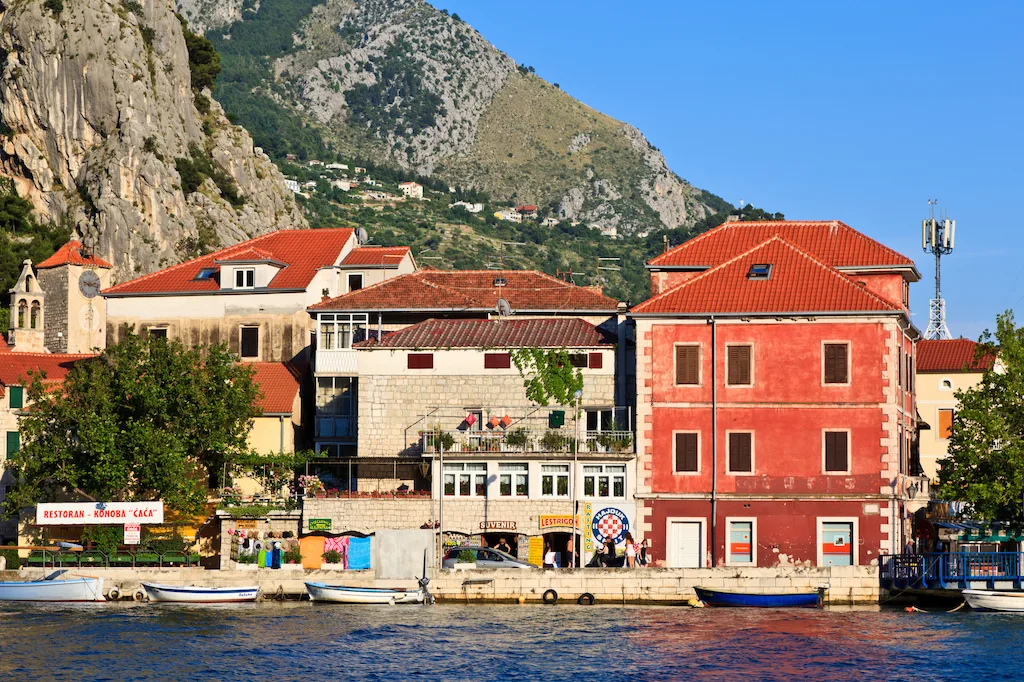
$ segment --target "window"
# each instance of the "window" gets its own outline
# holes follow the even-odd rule
[[[217,272],[217,268],[211,267],[203,267],[194,278],[195,281],[203,281],[211,279],[216,272]]]
[[[600,352],[593,352],[589,354],[588,365],[590,369],[599,369],[603,368],[603,354]]]
[[[829,384],[845,384],[849,383],[848,363],[848,344],[830,343],[824,344],[824,383]]]
[[[357,379],[350,377],[335,377],[328,376],[316,378],[316,428],[318,436],[333,438],[353,438],[356,434],[357,391]]]
[[[855,531],[855,524],[850,521],[824,521],[819,518],[819,566],[849,566],[854,565],[854,558],[853,549],[856,544]]]
[[[486,483],[487,467],[486,463],[444,463],[444,492],[445,496],[468,497],[486,497]]]
[[[694,473],[699,472],[699,440],[698,433],[694,432],[675,433],[675,454],[674,461],[676,473]]]
[[[753,565],[755,561],[755,555],[754,524],[753,520],[728,520],[728,545],[727,565],[740,564]]]
[[[433,369],[433,353],[410,353],[407,357],[407,369]]]
[[[25,328],[25,318],[27,313],[28,307],[25,299],[18,302],[18,307],[17,328]]]
[[[541,464],[541,495],[547,497],[569,497],[569,465],[565,464]]]
[[[507,497],[528,497],[528,465],[516,463],[501,463],[499,466],[499,495]]]
[[[9,388],[10,398],[10,409],[19,409],[23,407],[24,397],[24,389],[20,386],[12,386]]]
[[[32,329],[38,328],[41,311],[40,303],[37,301],[33,301],[31,305],[30,312],[30,325]]]
[[[772,264],[752,264],[748,272],[748,279],[762,279],[766,280],[770,278],[772,268]]]
[[[675,383],[678,385],[700,385],[700,347],[696,345],[677,345],[675,348]]]
[[[824,435],[825,446],[824,444],[824,469],[826,473],[845,473],[849,471],[848,443],[849,434],[845,431],[826,431]]]
[[[953,409],[938,409],[938,438],[944,440],[950,438],[953,419]]]
[[[255,284],[255,268],[237,268],[235,271],[235,289],[243,289],[254,288]]]
[[[507,369],[511,367],[511,358],[509,353],[485,353],[484,358],[484,367],[487,369]]]
[[[729,473],[753,473],[753,468],[752,433],[748,432],[733,432],[728,434],[728,469]]]
[[[363,287],[363,273],[350,273],[348,276],[348,290],[349,292],[361,290]]]
[[[727,348],[727,384],[734,386],[748,386],[752,384],[751,360],[752,347],[749,345],[729,345]]]
[[[951,380],[947,379],[943,379],[940,383],[940,390],[949,391],[953,389],[953,385]]]
[[[625,497],[625,465],[583,465],[584,497]]]
[[[588,358],[587,354],[581,353],[570,353],[569,357],[571,365],[576,368],[588,368]]]
[[[7,458],[9,458],[16,454],[20,449],[20,432],[14,431],[7,431],[6,454]]]
[[[240,333],[241,335],[241,350],[240,354],[242,358],[259,358],[259,327],[241,327]]]
[[[168,337],[168,331],[166,327],[153,327],[148,330],[149,336],[152,339],[162,339],[166,340]]]
[[[320,314],[317,319],[319,327],[318,350],[335,350],[350,349],[354,343],[358,343],[367,339],[368,314]]]
[[[587,432],[596,432],[611,431],[615,430],[614,415],[614,410],[610,408],[605,409],[585,409],[586,423]]]

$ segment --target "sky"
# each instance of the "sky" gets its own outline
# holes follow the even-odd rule
[[[927,3],[739,2],[514,0],[433,0],[433,5],[454,12],[517,62],[534,66],[538,74],[591,107],[639,127],[679,176],[736,204],[742,200],[793,219],[839,219],[915,260],[923,279],[912,286],[912,321],[923,333],[928,326],[928,301],[934,294],[934,258],[920,249],[921,220],[929,216],[929,198],[957,222],[955,250],[942,260],[942,289],[951,335],[975,338],[1004,310],[1016,307],[1018,323],[1024,323],[1024,245],[1008,239],[1024,226],[1015,218],[1024,189],[1024,43],[1017,34],[1024,23],[1024,3]]]

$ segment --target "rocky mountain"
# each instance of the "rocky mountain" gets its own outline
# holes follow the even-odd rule
[[[208,34],[226,60],[220,81],[232,94],[223,100],[230,115],[252,131],[258,142],[279,153],[330,155],[330,151],[441,178],[454,185],[485,190],[495,200],[538,205],[557,217],[585,222],[608,234],[644,234],[658,229],[686,227],[716,210],[719,201],[692,186],[669,169],[664,158],[635,127],[615,120],[579,102],[494,47],[468,24],[419,0],[244,0],[240,5],[202,0],[178,0],[182,13],[213,29]],[[285,128],[296,132],[286,141],[276,139]]]
[[[300,227],[306,224],[274,163],[255,146],[247,131],[230,123],[208,91],[193,88],[186,36],[169,0],[0,0],[0,175],[12,179],[17,193],[31,201],[40,220],[70,223],[104,257],[116,264],[119,280],[178,261],[204,248],[237,241],[271,229]]]

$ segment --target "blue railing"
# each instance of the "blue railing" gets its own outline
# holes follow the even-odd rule
[[[960,552],[956,553],[903,554],[883,557],[880,575],[882,586],[889,589],[919,588],[924,589],[953,589],[966,587],[972,583],[983,583],[992,588],[995,582],[1012,582],[1015,589],[1020,589],[1022,580],[1021,569],[1021,554],[1016,552]]]

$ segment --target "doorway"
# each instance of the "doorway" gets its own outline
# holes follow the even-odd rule
[[[675,521],[669,520],[668,562],[670,567],[676,567],[695,568],[703,566],[702,556],[703,552],[703,521]]]
[[[550,532],[543,535],[545,548],[545,555],[549,545],[556,555],[557,565],[560,568],[572,568],[569,547],[574,535],[569,532]],[[577,542],[573,547],[578,547],[578,535]]]

